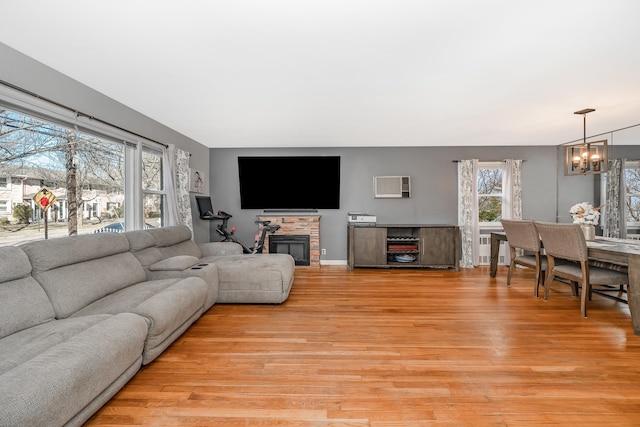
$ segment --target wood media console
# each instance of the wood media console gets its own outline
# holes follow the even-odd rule
[[[444,225],[377,225],[371,226],[348,225],[348,266],[351,271],[354,267],[414,268],[446,268],[459,271],[460,249],[460,231],[458,226]]]

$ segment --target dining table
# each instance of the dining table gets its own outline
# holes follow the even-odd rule
[[[635,335],[640,336],[640,240],[612,238],[598,236],[593,240],[587,242],[589,260],[599,262],[598,266],[608,266],[613,269],[623,268],[627,269],[629,281],[627,294],[629,310],[632,318],[633,330]],[[490,277],[496,277],[500,243],[508,240],[505,232],[492,232],[490,239]]]

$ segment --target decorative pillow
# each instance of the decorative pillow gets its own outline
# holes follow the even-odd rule
[[[195,265],[200,261],[197,257],[193,256],[186,255],[177,256],[171,257],[153,264],[149,268],[151,271],[184,270],[189,268]]]

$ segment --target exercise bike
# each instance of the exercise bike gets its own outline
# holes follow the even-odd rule
[[[256,223],[261,225],[261,233],[257,235],[252,249],[244,243],[235,235],[236,228],[234,225],[229,231],[228,226],[228,222],[232,215],[220,210],[210,219],[221,220],[221,223],[216,226],[216,230],[222,237],[222,242],[233,242],[239,244],[242,248],[244,254],[258,254],[263,252],[265,239],[267,233],[275,233],[280,227],[280,225],[272,225],[270,221],[256,221]]]

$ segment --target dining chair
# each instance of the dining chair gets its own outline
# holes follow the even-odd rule
[[[540,235],[548,261],[547,274],[544,291],[544,301],[548,300],[551,283],[558,278],[580,284],[581,298],[580,310],[583,317],[587,317],[587,301],[592,299],[592,285],[619,286],[628,284],[628,275],[624,272],[592,266],[589,265],[588,248],[584,235],[579,224],[565,224],[534,221],[536,228]]]
[[[545,274],[548,265],[546,257],[541,255],[541,241],[537,230],[533,221],[529,220],[512,220],[503,219],[501,222],[506,235],[510,250],[510,262],[507,280],[507,286],[511,287],[511,280],[514,269],[519,265],[535,269],[536,275],[534,295],[539,298],[539,287],[544,286],[545,280]]]

